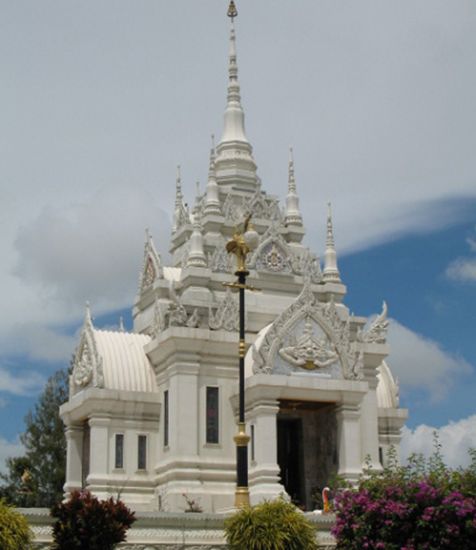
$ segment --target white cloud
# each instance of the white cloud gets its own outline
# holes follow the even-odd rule
[[[20,374],[13,374],[4,367],[0,367],[0,391],[20,396],[27,395],[33,395],[45,385],[45,378],[36,372],[27,371],[23,370]]]
[[[46,207],[37,219],[20,229],[16,241],[18,260],[15,272],[25,283],[40,287],[45,299],[57,301],[64,307],[81,305],[89,299],[101,310],[115,309],[130,303],[136,289],[144,239],[144,230],[149,221],[153,223],[153,227],[162,238],[170,234],[168,217],[159,207],[154,197],[136,187],[109,186],[104,188],[87,202],[61,211]],[[156,246],[163,251],[167,246],[160,239]]]
[[[76,342],[75,337],[67,334],[68,327],[76,325],[82,320],[85,300],[90,300],[94,316],[132,306],[137,288],[142,259],[146,227],[150,228],[156,245],[164,260],[168,261],[168,244],[170,232],[170,221],[161,208],[160,200],[139,186],[117,186],[103,186],[100,191],[87,197],[79,203],[44,207],[38,215],[26,217],[16,233],[13,252],[5,250],[3,256],[10,268],[0,272],[2,312],[0,319],[0,349],[3,356],[19,355],[49,362],[68,362]],[[7,223],[7,229],[11,231],[13,223]]]
[[[476,238],[472,237],[468,237],[466,240],[467,244],[469,245],[470,249],[472,252],[476,252]]]
[[[458,376],[470,374],[473,369],[465,360],[442,349],[438,343],[409,329],[392,318],[389,325],[388,341],[391,350],[388,361],[393,373],[399,378],[401,385],[409,389],[425,389],[433,400],[442,399],[450,389],[452,383],[448,382]]]
[[[24,448],[17,438],[15,441],[10,441],[0,436],[0,473],[5,473],[7,469],[6,468],[6,459],[12,457],[22,456],[24,452]]]
[[[451,467],[467,466],[471,460],[468,454],[468,449],[472,448],[476,448],[476,415],[473,415],[455,422],[450,421],[447,425],[437,428],[423,424],[417,426],[414,430],[404,427],[402,432],[401,453],[402,458],[405,459],[412,453],[420,453],[427,457],[431,455],[434,449],[433,443],[434,435],[434,431],[437,430],[439,435],[439,439],[442,445],[442,451],[446,464]]]
[[[453,281],[464,282],[476,282],[476,256],[470,257],[461,257],[454,260],[447,266],[445,273],[446,277]],[[476,237],[470,236],[466,240],[471,252],[476,252]]]
[[[446,270],[447,277],[453,280],[463,282],[476,282],[476,259],[466,258],[459,258],[450,263]]]

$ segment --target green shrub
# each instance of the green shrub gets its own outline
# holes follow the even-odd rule
[[[31,548],[31,533],[26,518],[17,511],[11,506],[7,505],[3,500],[0,500],[0,550],[26,550]]]
[[[119,543],[125,540],[126,532],[135,520],[134,514],[120,501],[112,498],[102,501],[93,496],[87,491],[76,491],[71,494],[69,500],[53,507],[50,514],[56,519],[53,528],[54,550],[112,550]]]
[[[313,526],[299,510],[292,504],[281,499],[273,501],[267,501],[253,507],[245,508],[225,520],[225,530],[228,544],[231,550],[312,550],[317,549],[316,532]]]

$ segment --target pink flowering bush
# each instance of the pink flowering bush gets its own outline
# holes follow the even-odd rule
[[[442,461],[439,444],[436,439],[435,453],[427,462],[421,457],[413,456],[407,466],[398,466],[394,455],[389,457],[389,466],[381,473],[367,473],[356,488],[339,491],[336,496],[334,506],[337,517],[333,533],[337,541],[337,550],[444,550],[449,549],[476,550],[476,451],[471,451],[472,463],[466,470],[449,470]]]

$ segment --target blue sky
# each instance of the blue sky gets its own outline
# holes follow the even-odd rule
[[[474,328],[476,317],[476,108],[476,6],[472,0],[449,3],[444,0],[379,0],[343,1],[239,0],[237,26],[238,60],[247,130],[265,189],[283,198],[286,190],[288,147],[294,148],[296,178],[310,248],[321,254],[324,248],[326,203],[332,200],[340,269],[348,288],[347,305],[358,314],[377,314],[385,298],[392,320],[390,365],[401,382],[401,403],[411,409],[404,449],[426,451],[431,442],[431,426],[441,427],[450,462],[456,463],[469,445],[476,445]],[[227,1],[108,0],[93,2],[0,0],[0,63],[2,67],[0,149],[0,288],[0,458],[22,451],[16,438],[23,428],[22,420],[50,374],[68,363],[75,346],[86,300],[90,301],[98,326],[115,324],[121,313],[129,323],[141,263],[145,226],[150,228],[159,251],[167,253],[176,164],[181,163],[184,190],[191,203],[197,179],[205,182],[211,132],[220,137],[225,100],[228,24],[224,15]]]

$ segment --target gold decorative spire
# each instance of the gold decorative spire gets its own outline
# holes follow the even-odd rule
[[[230,0],[230,2],[227,13],[227,16],[231,18],[231,19],[233,23],[234,18],[237,17],[238,14],[234,0]]]

